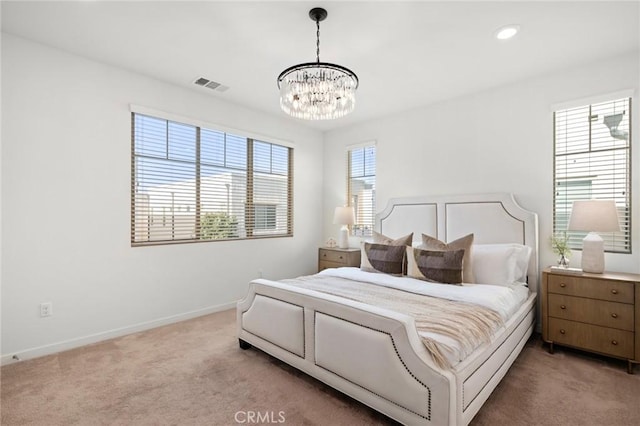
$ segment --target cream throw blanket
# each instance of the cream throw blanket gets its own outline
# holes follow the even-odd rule
[[[368,283],[336,277],[312,275],[283,280],[281,282],[294,286],[329,294],[407,314],[414,318],[418,332],[431,332],[447,336],[455,340],[469,353],[484,343],[489,342],[494,332],[504,324],[498,312],[488,308],[474,304],[421,295]],[[447,345],[420,334],[421,339],[435,361],[441,368],[450,369],[451,365],[444,354],[444,350],[451,350]]]

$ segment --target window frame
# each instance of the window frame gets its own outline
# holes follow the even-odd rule
[[[131,216],[130,233],[131,247],[198,243],[273,238],[293,237],[294,203],[293,205],[294,155],[295,145],[285,141],[280,141],[249,132],[239,131],[143,107],[131,105],[131,165],[130,212]],[[137,241],[136,218],[136,115],[196,127],[196,158],[193,163],[195,170],[194,184],[196,191],[194,200],[195,204],[195,220],[193,236],[189,238]],[[241,136],[246,142],[246,158],[247,164],[246,171],[246,184],[244,194],[243,217],[245,225],[243,229],[246,236],[241,237],[202,239],[201,221],[206,213],[216,213],[201,211],[201,197],[202,191],[199,184],[202,179],[200,168],[204,166],[212,166],[198,156],[200,148],[202,130],[206,130]],[[254,200],[255,191],[254,180],[254,174],[286,176],[286,192],[281,193],[286,199],[285,209],[286,221],[283,232],[274,234],[270,228],[263,234],[261,229],[255,228],[255,206],[266,203]],[[286,173],[273,171],[273,158],[269,159],[271,171],[267,172],[254,164],[254,142],[269,144],[271,156],[274,146],[287,149]],[[171,214],[164,215],[164,221],[172,221]],[[220,168],[233,170],[225,165]]]

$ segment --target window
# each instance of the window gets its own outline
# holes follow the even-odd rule
[[[554,115],[555,142],[554,189],[554,214],[553,229],[554,233],[565,232],[567,228],[573,201],[588,199],[612,199],[616,202],[622,232],[608,233],[600,233],[605,242],[605,251],[620,253],[631,253],[630,157],[631,135],[631,98],[625,98],[580,107],[556,111]],[[581,241],[587,233],[581,232],[568,232],[570,247],[579,250],[582,246]]]
[[[234,134],[136,113],[132,113],[132,220],[131,241],[133,245],[253,238],[272,236],[292,236],[292,172],[293,152],[291,148]]]
[[[375,187],[376,153],[375,145],[371,145],[352,149],[348,151],[348,205],[353,206],[355,213],[355,223],[351,228],[351,234],[355,236],[371,236],[374,226],[376,207],[375,201],[376,197]]]

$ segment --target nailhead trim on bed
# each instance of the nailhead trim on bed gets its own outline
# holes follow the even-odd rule
[[[386,334],[390,339],[394,348],[395,353],[407,372],[419,383],[427,390],[428,394],[427,409],[428,413],[427,417],[423,415],[405,407],[373,391],[338,374],[333,371],[318,364],[317,363],[314,356],[314,364],[318,367],[335,375],[391,403],[403,409],[429,421],[431,420],[431,392],[430,388],[417,378],[409,369],[401,357],[399,353],[392,335],[388,332],[380,330],[342,318],[334,315],[328,314],[324,312],[314,311],[314,328],[315,330],[316,316],[318,313],[360,326],[380,333]]]

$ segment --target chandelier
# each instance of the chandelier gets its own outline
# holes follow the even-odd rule
[[[343,66],[325,62],[320,62],[319,54],[320,50],[320,22],[327,17],[327,11],[322,8],[314,8],[309,11],[310,18],[316,22],[317,31],[316,56],[316,62],[311,62],[295,65],[284,70],[278,77],[277,81],[280,92],[280,105],[283,111],[293,117],[308,120],[324,120],[342,117],[352,112],[355,106],[355,92],[359,84],[358,78],[354,72]]]

